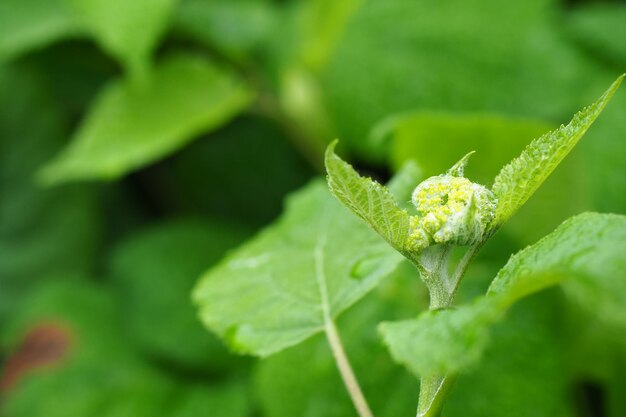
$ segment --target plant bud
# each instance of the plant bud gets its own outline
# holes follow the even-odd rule
[[[471,245],[480,241],[494,216],[496,205],[496,198],[490,190],[463,177],[463,169],[469,157],[469,153],[446,174],[428,178],[417,186],[412,195],[412,201],[417,210],[417,214],[411,221],[411,234],[409,240],[418,241],[425,237],[429,240],[429,244],[444,244]]]

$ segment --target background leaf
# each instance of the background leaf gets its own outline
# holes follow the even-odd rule
[[[243,229],[231,224],[194,220],[183,221],[179,220],[146,230],[121,243],[116,249],[110,261],[113,279],[119,292],[131,337],[149,354],[164,361],[173,362],[198,372],[207,369],[218,373],[227,369],[235,362],[221,343],[203,329],[189,300],[189,294],[198,276],[206,269],[222,257],[227,250],[244,241],[247,234]]]
[[[554,3],[550,0],[536,0],[512,3],[504,10],[496,0],[458,0],[442,2],[416,2],[404,0],[392,0],[384,3],[367,2],[352,16],[322,77],[329,113],[338,130],[337,136],[362,156],[381,163],[387,156],[386,144],[367,140],[369,130],[382,119],[400,112],[416,110],[480,111],[557,121],[570,115],[584,104],[587,97],[614,76],[562,39],[552,24]],[[371,51],[384,51],[386,59],[382,59]],[[535,97],[551,98],[537,101]]]
[[[42,286],[25,302],[8,328],[3,328],[2,343],[14,350],[28,332],[39,325],[60,326],[69,334],[69,347],[55,363],[27,371],[3,398],[2,411],[6,417],[84,417],[90,415],[99,415],[107,417],[131,417],[188,416],[197,415],[198,410],[209,411],[215,416],[242,417],[248,414],[249,404],[245,397],[247,389],[241,382],[229,381],[219,388],[172,378],[136,354],[120,326],[122,317],[118,312],[114,293],[105,286],[82,283],[55,283]],[[32,349],[30,358],[46,349],[45,344]]]
[[[65,0],[70,4],[82,27],[95,38],[102,48],[122,62],[131,77],[139,80],[147,76],[148,66],[152,51],[156,48],[158,41],[165,31],[176,0],[135,0],[131,2],[123,0]]]
[[[250,92],[237,77],[197,57],[187,56],[174,56],[163,62],[152,76],[149,86],[136,86],[122,80],[111,84],[99,98],[68,148],[45,167],[40,175],[46,183],[56,183],[80,179],[113,179],[162,157],[192,140],[196,134],[215,128],[225,122],[246,107],[250,100]]]
[[[226,2],[211,0],[185,0],[180,2],[175,13],[175,27],[188,36],[217,49],[231,58],[238,61],[249,61],[252,54],[269,41],[271,32],[275,27],[278,12],[277,8],[268,1],[246,0],[238,0]]]
[[[0,62],[5,61],[36,48],[44,47],[58,40],[81,33],[80,28],[76,21],[72,8],[68,5],[66,0],[5,0],[0,5]]]
[[[0,340],[0,379],[9,373],[15,348],[41,317],[53,315],[72,328],[77,342],[66,362],[27,374],[9,392],[0,387],[2,417],[193,416],[204,413],[216,417],[351,416],[355,415],[322,334],[261,361],[233,356],[197,322],[188,292],[194,277],[235,242],[230,234],[263,229],[281,215],[283,198],[323,172],[323,152],[330,139],[340,137],[346,159],[362,175],[385,183],[408,157],[420,167],[388,183],[400,208],[410,209],[410,192],[423,176],[440,174],[469,149],[478,151],[468,169],[469,177],[488,186],[501,166],[521,151],[530,139],[567,119],[624,71],[622,8],[617,2],[534,0],[510,2],[504,8],[499,0],[386,1],[350,0],[111,0],[0,0]],[[584,211],[625,213],[626,91],[618,91],[592,129],[504,229],[486,243],[468,270],[458,295],[459,310],[487,321],[480,329],[452,329],[471,345],[443,346],[439,350],[463,361],[473,352],[481,363],[465,366],[447,397],[443,416],[625,416],[624,280],[578,276],[549,291],[516,301],[504,316],[501,305],[475,312],[472,300],[483,295],[508,256],[552,230],[565,218]],[[374,329],[378,321],[415,317],[428,303],[426,291],[411,263],[401,260],[398,268],[337,320],[353,367],[377,416],[415,415],[418,381],[393,361]],[[353,222],[369,240],[377,237],[328,194],[302,216],[338,216],[337,223]],[[41,189],[32,176],[66,145],[57,181],[115,179]],[[217,96],[205,73],[211,72],[247,97],[236,109]],[[77,139],[98,123],[103,151],[72,153],[68,138]],[[309,218],[298,240],[281,231],[283,246],[293,250],[293,241],[315,240],[315,227]],[[399,115],[407,118],[388,136],[378,136],[369,132]],[[103,121],[93,121],[112,89],[125,98],[110,104]],[[209,124],[202,109],[230,107],[217,122]],[[367,276],[379,266],[374,258],[349,271]],[[355,255],[362,242],[353,240],[349,229],[339,237]],[[162,76],[170,62],[184,62],[185,71]],[[612,265],[600,256],[597,264],[580,255],[593,270]],[[309,260],[289,268],[289,277],[312,266]],[[285,278],[280,283],[291,291],[301,281]],[[112,174],[99,158],[110,158],[117,170]],[[83,159],[84,172],[65,169]],[[144,97],[146,103],[122,103],[128,98]],[[312,211],[329,203],[328,215]]]
[[[574,9],[566,18],[567,32],[584,48],[592,51],[615,63],[623,66],[626,62],[626,45],[618,40],[626,37],[626,30],[622,24],[626,18],[626,6],[617,2],[612,4],[593,4],[583,5]]]
[[[62,145],[62,138],[66,130],[66,121],[40,72],[28,65],[13,65],[0,68],[0,171],[0,322],[10,318],[13,312],[33,288],[49,280],[70,279],[90,273],[100,235],[101,214],[97,205],[97,191],[75,186],[60,187],[54,190],[40,190],[33,181],[34,172]]]

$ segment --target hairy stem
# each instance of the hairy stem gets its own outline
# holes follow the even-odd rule
[[[417,417],[437,417],[441,416],[443,401],[455,378],[451,376],[440,377],[439,376],[421,378],[420,395],[420,399],[418,404]]]
[[[334,322],[328,321],[325,326],[325,333],[340,373],[347,390],[360,417],[374,417],[365,398],[358,382],[347,357]]]
[[[431,283],[429,287],[430,297],[430,310],[450,307],[454,301],[455,296],[461,281],[471,261],[482,246],[483,242],[479,242],[468,249],[457,265],[451,277],[448,276],[449,248],[442,248],[441,253],[435,268],[431,273],[431,277],[434,277],[435,281],[439,281],[438,287]],[[433,375],[420,378],[420,393],[417,412],[417,417],[436,417],[440,416],[443,405],[443,400],[452,384],[454,380],[453,376],[449,375]]]

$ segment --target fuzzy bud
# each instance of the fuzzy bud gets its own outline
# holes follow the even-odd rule
[[[494,216],[497,200],[490,190],[463,177],[463,170],[470,153],[445,174],[428,178],[417,186],[412,195],[412,201],[418,213],[411,220],[411,234],[408,243],[409,247],[416,249],[422,249],[430,244],[444,244],[471,245],[481,240]]]

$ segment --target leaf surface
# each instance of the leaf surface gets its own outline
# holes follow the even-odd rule
[[[168,59],[158,67],[147,86],[137,86],[124,81],[118,81],[108,86],[96,102],[77,132],[71,144],[59,155],[44,167],[41,173],[43,182],[58,183],[73,180],[98,179],[114,179],[154,161],[178,149],[193,139],[195,135],[217,128],[246,107],[251,98],[251,93],[241,80],[228,72],[196,57],[180,55]]]
[[[402,266],[380,286],[338,319],[337,324],[352,366],[374,414],[381,417],[407,416],[414,413],[418,381],[393,362],[385,348],[376,337],[376,327],[382,317],[389,319],[398,318],[411,313],[417,308],[427,308],[427,296],[425,286],[415,286],[415,269],[407,262],[403,262]],[[259,393],[261,411],[268,417],[291,417],[295,416],[320,417],[342,417],[354,415],[354,408],[345,389],[332,354],[324,337],[320,334],[297,346],[261,361],[255,369],[255,390]],[[416,306],[416,301],[422,301],[421,305]],[[284,392],[290,392],[286,398]]]
[[[407,212],[399,207],[390,190],[372,179],[361,177],[351,166],[336,155],[334,151],[336,141],[327,148],[325,161],[328,174],[328,182],[331,192],[347,207],[366,223],[390,244],[401,253],[405,252],[405,246],[409,231],[409,216]]]
[[[314,182],[288,200],[286,212],[280,220],[226,258],[202,277],[193,294],[201,318],[205,325],[224,339],[234,350],[244,353],[266,356],[298,343],[323,330],[326,324],[371,290],[387,275],[394,270],[402,258],[335,200],[322,182]]]

